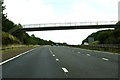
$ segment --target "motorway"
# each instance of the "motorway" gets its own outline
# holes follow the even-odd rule
[[[39,47],[32,50],[23,55],[12,60],[6,63],[2,64],[2,74],[3,78],[118,78],[118,55],[113,54],[111,53],[107,53],[95,51],[85,50],[86,49],[73,48],[62,46],[51,46],[53,47],[47,46],[43,46],[45,47]]]

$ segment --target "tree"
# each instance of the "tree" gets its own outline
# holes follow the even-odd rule
[[[6,32],[8,36],[9,35],[11,36],[10,39],[7,35],[7,37],[2,37],[4,41],[4,44],[9,43],[7,42],[11,42],[8,44],[14,44],[15,42],[13,41],[18,41],[18,44],[20,41],[20,43],[29,45],[30,44],[37,45],[35,44],[42,45],[49,45],[54,43],[54,42],[41,39],[37,37],[36,38],[34,34],[33,33],[30,37],[25,31],[20,31],[19,29],[19,31],[16,29],[21,28],[22,28],[22,25],[20,24],[16,24],[7,18],[7,14],[3,14],[3,11],[6,9],[4,5],[3,7],[3,2],[0,1],[1,6],[2,4],[2,10],[1,8],[2,12],[1,11],[2,19],[2,31]],[[8,34],[9,32],[10,34]],[[15,39],[17,40],[14,40]]]
[[[82,45],[84,42],[87,42],[89,37],[94,37],[96,42],[97,40],[99,43],[100,44],[120,44],[120,28],[117,28],[113,30],[102,30],[95,33],[93,33],[86,38],[86,39],[82,41]]]

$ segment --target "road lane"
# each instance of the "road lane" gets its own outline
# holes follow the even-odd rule
[[[114,58],[118,57],[116,54],[116,56],[108,54],[102,53],[99,54],[99,53],[94,52],[81,49],[70,48],[66,47],[51,47],[45,46],[47,47],[38,48],[28,53],[13,60],[9,62],[2,65],[3,69],[3,77],[6,78],[117,78],[118,76],[118,61]]]
[[[38,48],[26,54],[7,63],[2,65],[3,78],[64,78],[66,77],[63,70],[61,68],[58,64],[54,58],[50,53],[49,49],[46,47],[42,48]]]
[[[109,56],[112,57],[112,59],[114,59],[114,61],[108,60],[110,61],[105,61],[101,59],[103,58],[99,57],[100,53],[99,56],[97,52],[96,56],[94,56],[95,54],[92,56],[93,53],[89,51],[90,52],[86,51],[84,49],[84,51],[80,49],[76,51],[72,48],[62,47],[51,47],[51,49],[56,56],[61,60],[60,64],[67,68],[69,71],[69,73],[67,73],[68,77],[71,78],[117,78],[118,76],[118,63],[119,62],[115,61],[114,56],[113,58],[112,55],[107,54],[107,55],[104,52],[105,56],[106,55],[105,57]],[[91,56],[86,56],[88,55],[85,55],[89,53],[90,55]]]
[[[111,61],[115,61],[118,62],[119,61],[120,62],[118,58],[119,55],[120,57],[120,55],[115,54],[113,53],[107,52],[97,51],[84,49],[76,48],[72,48],[73,51],[75,52],[79,52],[80,50],[81,54],[89,54],[96,57],[101,58],[107,58],[111,60]],[[71,50],[71,48],[67,48],[70,49]]]

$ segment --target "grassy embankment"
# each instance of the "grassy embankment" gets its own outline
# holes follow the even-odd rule
[[[21,45],[21,41],[14,36],[6,32],[2,32],[2,49],[0,46],[0,53],[2,60],[3,61],[15,56],[19,54],[29,50],[33,48],[38,47],[38,45]]]
[[[7,46],[3,46],[1,51],[0,49],[0,54],[2,54],[2,61],[6,60],[17,55],[29,50],[40,46],[38,45],[9,45]]]

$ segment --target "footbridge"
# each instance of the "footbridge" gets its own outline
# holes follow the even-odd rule
[[[108,28],[115,28],[120,27],[120,25],[115,24],[119,22],[117,21],[97,21],[95,22],[73,22],[59,23],[48,23],[34,24],[22,24],[22,27],[13,29],[8,32],[10,33],[14,32],[18,30],[23,31],[40,31],[55,30],[62,30],[77,29],[93,29]]]
[[[50,23],[36,24],[27,24],[21,25],[24,27],[19,30],[30,31],[37,31],[52,30],[59,30],[74,29],[92,29],[107,28],[115,28],[120,26],[115,24],[118,22],[116,21],[98,21],[94,22],[73,22],[59,23]]]

